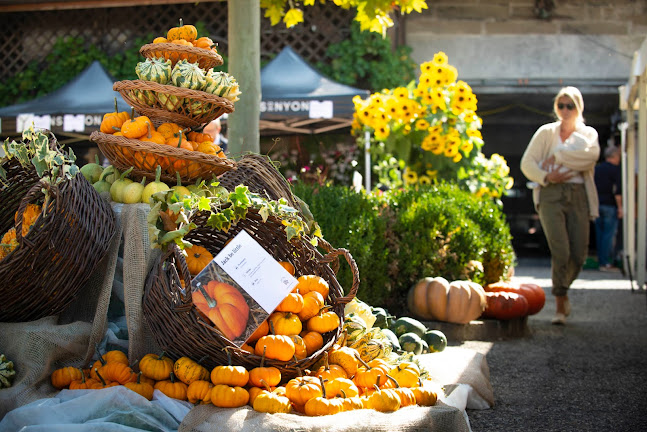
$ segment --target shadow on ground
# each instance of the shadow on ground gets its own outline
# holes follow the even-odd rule
[[[502,431],[647,431],[647,299],[644,290],[632,292],[630,282],[619,273],[603,273],[596,270],[584,270],[573,286],[569,295],[573,310],[566,326],[551,325],[550,321],[555,311],[554,301],[550,291],[550,267],[535,263],[515,269],[515,280],[536,283],[546,289],[547,303],[542,311],[528,319],[529,333],[524,337],[486,342],[482,341],[465,341],[458,344],[486,354],[496,405],[489,410],[467,410],[473,432]]]

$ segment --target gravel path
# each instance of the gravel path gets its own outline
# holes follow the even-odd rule
[[[547,304],[540,313],[529,318],[530,335],[524,338],[503,340],[493,342],[467,341],[460,345],[486,354],[495,398],[495,406],[488,410],[467,410],[473,432],[502,431],[617,431],[647,431],[647,300],[644,290],[632,292],[630,282],[619,273],[603,273],[596,270],[584,270],[573,286],[569,295],[573,309],[566,326],[551,325],[550,321],[555,311],[554,299],[550,292],[550,268],[546,265],[516,267],[515,280],[536,283],[544,288],[547,294]]]

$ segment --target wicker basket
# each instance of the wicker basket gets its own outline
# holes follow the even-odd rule
[[[232,364],[244,366],[249,369],[260,366],[261,358],[236,347],[198,313],[192,302],[190,289],[183,289],[180,282],[181,278],[186,287],[190,287],[190,278],[185,258],[174,244],[154,265],[146,281],[143,303],[144,314],[158,345],[173,358],[187,356],[196,360],[208,357],[202,362],[205,367],[212,368],[218,365],[226,365],[228,361],[227,350],[231,356]],[[291,262],[300,274],[316,274],[322,277],[330,284],[329,302],[343,323],[344,306],[355,297],[359,284],[359,276],[356,264],[349,252],[344,249],[334,249],[323,257],[315,247],[305,241],[288,242],[280,220],[270,218],[264,223],[257,212],[250,210],[246,219],[240,221],[227,232],[206,228],[205,214],[199,213],[193,220],[199,227],[189,232],[186,239],[207,249],[214,255],[220,251],[228,240],[244,229],[277,260]],[[317,362],[325,351],[329,350],[341,335],[342,325],[334,331],[324,334],[324,345],[320,350],[301,360],[288,362],[266,359],[264,364],[277,367],[281,372],[284,381],[297,376],[299,371],[309,368]],[[337,281],[334,273],[328,264],[340,256],[345,257],[353,272],[353,284],[347,296]]]
[[[90,139],[96,143],[102,152],[115,167],[121,171],[125,171],[132,166],[133,170],[130,175],[131,179],[139,180],[144,177],[154,180],[157,164],[163,167],[161,179],[175,185],[177,178],[175,172],[179,173],[183,184],[193,183],[199,178],[208,179],[214,176],[218,176],[236,167],[236,163],[233,160],[186,149],[128,138],[121,136],[116,136],[95,131],[91,134]]]
[[[192,47],[171,43],[153,43],[144,45],[140,49],[140,53],[146,58],[163,58],[171,61],[173,66],[180,60],[184,59],[191,63],[197,63],[199,67],[206,70],[223,64],[223,59],[219,54],[211,50],[196,47]]]
[[[17,211],[16,236],[19,246],[0,262],[0,298],[0,322],[19,322],[35,320],[60,313],[73,300],[96,266],[106,253],[116,229],[114,213],[108,203],[103,200],[87,180],[80,174],[56,186],[40,180],[33,169],[25,169],[14,158],[3,164],[10,185],[0,188],[0,229],[3,233],[14,226],[14,218]],[[45,216],[41,213],[26,237],[22,237],[22,215],[29,203],[34,203],[43,197],[43,189],[47,189],[51,198],[48,203]]]
[[[232,101],[206,92],[178,87],[171,85],[164,85],[149,81],[141,80],[134,80],[130,81],[121,81],[113,83],[113,90],[118,91],[122,96],[138,113],[160,120],[164,120],[177,123],[183,126],[194,127],[210,122],[226,113],[228,114],[234,112],[234,105]]]

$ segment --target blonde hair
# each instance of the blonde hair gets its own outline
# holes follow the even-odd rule
[[[555,97],[554,100],[553,110],[558,119],[562,120],[561,119],[557,105],[558,105],[558,101],[561,97],[565,96],[571,99],[573,102],[577,111],[577,120],[584,123],[584,119],[583,115],[584,105],[583,98],[581,92],[576,87],[570,86],[566,86],[561,89]]]

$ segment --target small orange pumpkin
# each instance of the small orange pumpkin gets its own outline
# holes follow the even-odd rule
[[[186,260],[189,271],[192,275],[197,275],[213,260],[213,256],[205,247],[195,244],[185,249],[187,256]]]

